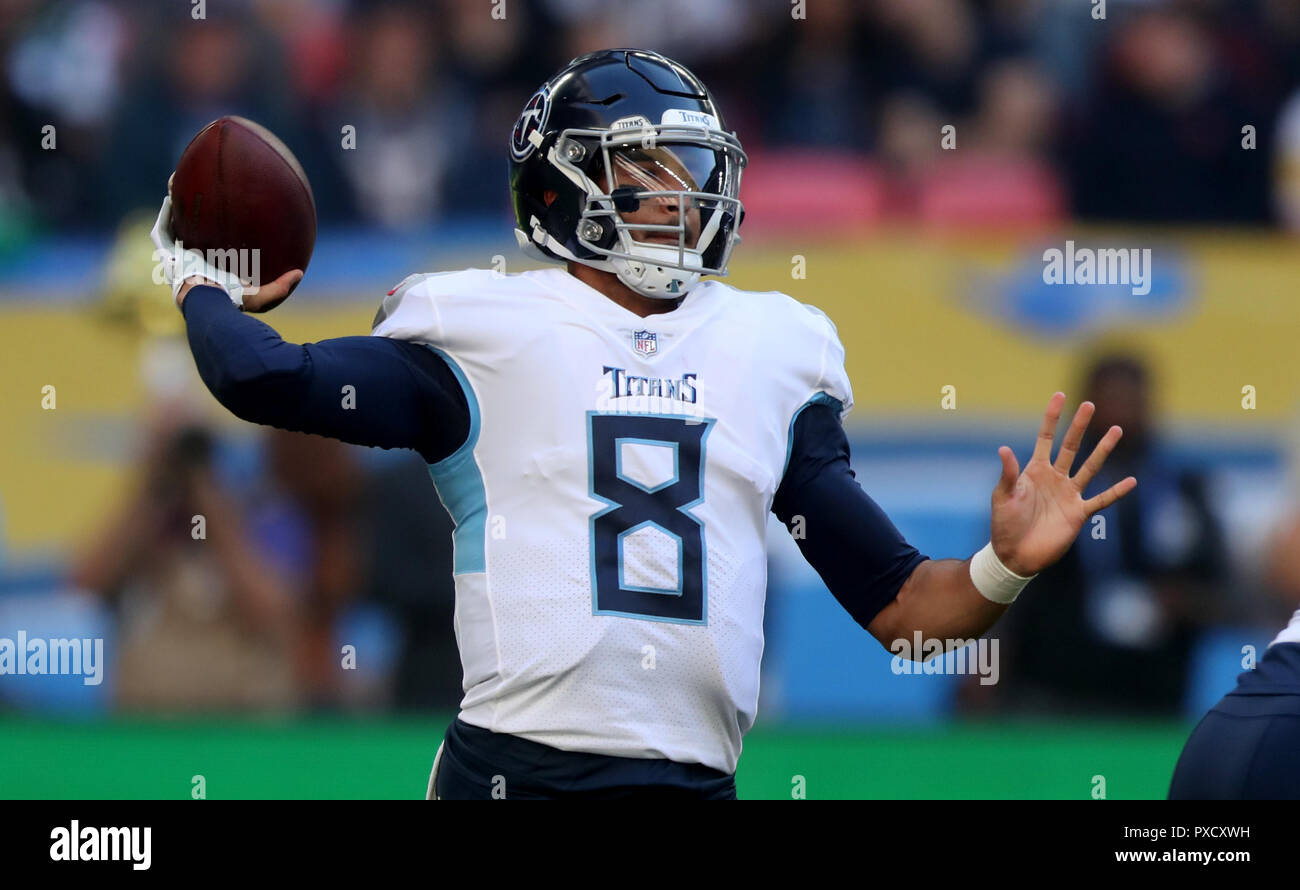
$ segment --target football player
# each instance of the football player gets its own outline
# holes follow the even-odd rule
[[[1207,712],[1189,737],[1177,763],[1168,794],[1169,799],[1259,800],[1264,799],[1300,800],[1300,680],[1300,610],[1296,611],[1288,624],[1269,645],[1255,667],[1239,675],[1237,685]]]
[[[778,292],[743,292],[706,276],[724,276],[744,213],[738,194],[746,156],[703,84],[684,66],[652,52],[619,48],[576,58],[530,98],[509,137],[510,182],[522,248],[560,267],[511,275],[477,269],[410,276],[384,298],[370,335],[292,345],[247,313],[275,304],[302,275],[294,271],[252,293],[224,287],[220,274],[172,280],[199,373],[218,400],[241,419],[367,445],[415,449],[427,460],[436,491],[454,519],[455,629],[462,659],[464,699],[434,759],[429,798],[674,796],[734,799],[736,761],[757,709],[766,581],[766,514],[800,526],[799,547],[850,615],[886,647],[899,638],[970,639],[986,632],[1032,576],[1064,554],[1088,517],[1133,489],[1132,477],[1089,499],[1083,493],[1122,433],[1113,426],[1073,477],[1070,472],[1093,407],[1080,406],[1053,461],[1051,451],[1065,395],[1051,396],[1030,463],[1021,471],[1010,447],[1001,447],[1002,475],[992,495],[991,543],[970,559],[930,560],[910,546],[853,477],[842,420],[853,400],[837,330],[823,313]],[[163,251],[171,249],[166,202],[153,236]]]

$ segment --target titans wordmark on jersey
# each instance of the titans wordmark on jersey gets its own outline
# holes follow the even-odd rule
[[[765,596],[767,515],[786,466],[793,418],[812,399],[833,399],[848,413],[851,393],[835,328],[823,313],[782,294],[742,292],[712,279],[699,284],[676,311],[644,318],[624,309],[561,269],[507,275],[479,270],[411,276],[386,297],[373,334],[423,343],[446,359],[463,385],[472,416],[469,438],[458,452],[429,468],[439,495],[455,521],[456,632],[464,670],[462,721],[566,750],[695,762],[732,773],[757,708]]]

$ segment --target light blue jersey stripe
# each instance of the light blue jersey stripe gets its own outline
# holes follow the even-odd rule
[[[474,453],[480,428],[480,412],[477,398],[467,377],[458,364],[442,350],[429,346],[452,370],[464,392],[470,415],[470,427],[466,441],[450,456],[428,467],[440,498],[455,523],[454,540],[454,575],[486,572],[485,549],[486,523],[487,513],[485,487]]]

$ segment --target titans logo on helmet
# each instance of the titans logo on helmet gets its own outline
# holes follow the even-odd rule
[[[511,151],[515,161],[522,161],[528,158],[535,149],[529,137],[532,133],[544,131],[549,115],[550,107],[549,90],[544,87],[533,95],[524,108],[513,129],[511,140]]]

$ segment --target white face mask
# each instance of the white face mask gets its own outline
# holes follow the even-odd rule
[[[614,181],[605,184],[611,194],[620,188],[648,196],[635,199],[640,206],[633,212],[620,212],[619,244],[627,258],[612,258],[611,263],[621,282],[641,295],[674,299],[686,294],[698,281],[705,264],[698,249],[700,218],[697,202],[685,197],[685,193],[699,192],[699,186],[679,157],[667,148],[646,149],[630,148],[609,152]],[[663,226],[665,231],[635,228],[638,223]],[[664,209],[656,214],[657,205],[664,205]]]
[[[547,160],[585,193],[575,234],[578,245],[596,256],[579,258],[541,228],[535,216],[531,233],[519,230],[520,242],[526,249],[531,241],[546,247],[556,256],[614,273],[628,288],[646,297],[676,300],[690,291],[703,275],[725,275],[727,261],[740,236],[735,232],[744,211],[738,198],[740,174],[747,160],[734,135],[695,124],[647,126],[636,131],[563,130],[547,153]],[[589,175],[578,165],[589,152],[599,152],[599,162]],[[580,144],[579,137],[593,141]]]
[[[605,154],[608,173],[604,185],[617,211],[617,248],[610,256],[609,264],[622,282],[636,292],[652,298],[675,299],[687,294],[708,270],[703,258],[718,229],[723,201],[710,191],[722,178],[716,169],[724,162],[718,152],[695,144],[653,143],[609,148]]]

